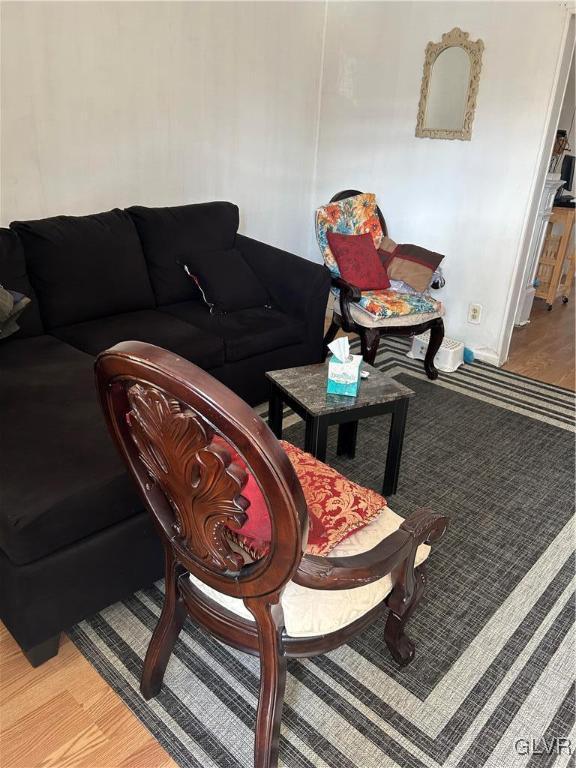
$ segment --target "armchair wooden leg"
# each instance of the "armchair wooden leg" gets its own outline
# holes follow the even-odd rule
[[[361,346],[362,357],[368,364],[373,365],[375,360],[378,349],[380,337],[380,330],[375,328],[362,328],[360,332]]]
[[[325,362],[328,352],[328,346],[334,339],[339,329],[339,325],[332,318],[331,324],[328,329],[325,335],[323,342],[323,353],[322,362]]]
[[[171,546],[166,544],[165,551],[165,597],[159,621],[155,628],[146,653],[141,679],[140,688],[143,697],[147,700],[157,695],[161,688],[166,667],[177,639],[184,623],[187,613],[186,608],[178,589],[178,579],[182,571],[181,567],[175,562]]]
[[[413,642],[405,633],[405,626],[418,604],[425,589],[426,579],[424,570],[422,565],[414,571],[415,587],[412,598],[409,604],[400,616],[391,609],[385,625],[384,639],[395,661],[401,666],[405,666],[411,662],[415,653],[415,647]]]
[[[280,606],[257,600],[245,602],[254,616],[258,626],[259,636],[260,674],[260,689],[256,720],[254,752],[254,768],[276,768],[278,764],[278,757],[280,730],[286,679],[286,657],[283,651],[281,637],[283,622],[282,612]]]
[[[424,362],[424,366],[426,374],[429,379],[434,380],[438,378],[438,372],[434,364],[434,358],[442,343],[444,336],[444,326],[442,318],[436,318],[430,327],[430,339]]]

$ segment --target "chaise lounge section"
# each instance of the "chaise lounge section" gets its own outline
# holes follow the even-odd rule
[[[326,268],[238,233],[239,209],[229,202],[216,202],[165,208],[138,207],[79,217],[62,216],[36,221],[16,222],[0,232],[0,283],[33,299],[19,320],[21,331],[0,342],[0,419],[4,439],[0,465],[0,616],[34,666],[57,653],[60,631],[161,577],[162,555],[153,526],[110,442],[97,401],[93,378],[94,355],[124,340],[147,341],[167,349],[201,366],[253,405],[267,398],[266,370],[320,361],[324,320],[330,280]],[[236,248],[268,293],[268,304],[224,313],[210,311],[193,281],[185,273],[181,263],[191,252],[209,259],[214,251]]]

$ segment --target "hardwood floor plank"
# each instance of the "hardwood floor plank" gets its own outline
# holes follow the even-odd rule
[[[81,708],[67,690],[63,691],[35,708],[30,709],[3,733],[2,742],[2,761],[11,768],[29,768],[33,765],[39,768],[50,760],[52,754],[67,745],[78,734],[88,729],[90,725]]]
[[[96,759],[101,760],[101,748],[108,743],[107,739],[93,723],[83,730],[73,734],[65,743],[61,744],[44,760],[39,764],[39,768],[78,768],[82,766],[94,766]]]
[[[36,669],[32,668],[5,627],[0,622],[0,765],[5,768],[177,768],[176,764],[121,699],[107,684],[67,637],[63,636],[59,654]]]
[[[502,368],[541,381],[570,389],[576,389],[575,344],[576,340],[575,301],[571,299],[566,305],[557,299],[551,311],[547,311],[545,301],[537,299],[534,303],[529,324],[521,328],[516,328],[513,333],[508,359]]]

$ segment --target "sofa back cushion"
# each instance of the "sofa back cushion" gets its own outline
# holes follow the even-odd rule
[[[85,216],[59,216],[35,221],[13,222],[10,227],[19,234],[23,244],[30,279],[38,295],[43,320],[48,329],[124,312],[152,308],[155,303],[139,238],[131,218],[123,211],[115,209],[111,211]]]
[[[191,254],[231,249],[234,245],[239,222],[239,211],[237,206],[228,202],[212,202],[172,207],[154,208],[136,206],[126,209],[138,229],[156,299],[159,306],[202,298],[193,281],[188,278],[179,262]]]
[[[7,289],[21,293],[31,299],[31,303],[18,318],[17,323],[20,329],[9,337],[13,339],[40,335],[44,333],[44,330],[39,310],[38,299],[27,274],[23,247],[16,233],[8,229],[0,228],[0,283]]]

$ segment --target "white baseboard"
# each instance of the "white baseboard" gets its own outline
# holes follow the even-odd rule
[[[500,365],[499,357],[498,353],[494,350],[490,348],[486,347],[478,347],[472,349],[473,352],[476,359],[489,364],[499,367]]]

